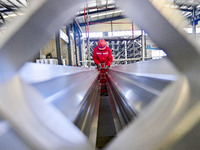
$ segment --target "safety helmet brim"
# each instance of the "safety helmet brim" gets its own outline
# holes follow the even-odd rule
[[[102,48],[98,46],[98,49],[101,50],[105,50],[106,48],[106,46]]]

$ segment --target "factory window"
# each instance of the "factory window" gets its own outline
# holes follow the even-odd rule
[[[188,33],[193,33],[193,29],[191,28],[184,28],[184,30]],[[200,33],[200,28],[196,28],[196,33]]]
[[[103,37],[103,32],[90,32],[89,35],[90,38],[99,37]],[[86,33],[82,33],[82,37],[85,38],[86,38]]]
[[[132,36],[132,35],[134,31],[134,36],[138,36],[141,35],[141,30],[137,30],[133,31],[132,30],[130,31],[120,31],[108,32],[108,36],[118,36],[116,37],[123,36]]]

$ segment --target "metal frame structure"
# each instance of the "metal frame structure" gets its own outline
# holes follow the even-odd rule
[[[60,45],[61,44],[60,41],[61,43],[60,38],[60,33],[57,33],[55,37],[56,39],[56,48],[58,63],[60,65],[62,65],[61,50]]]
[[[171,14],[170,18],[167,18],[165,13],[159,13],[167,8],[163,6],[156,7],[148,0],[127,0],[125,4],[123,0],[118,0],[116,3],[126,10],[128,16],[142,28],[147,31],[156,44],[161,48],[165,50],[168,55],[168,60],[137,63],[133,66],[127,65],[116,68],[112,68],[109,73],[112,79],[113,85],[117,85],[120,93],[124,95],[130,106],[135,110],[134,102],[138,103],[138,108],[145,108],[140,110],[137,119],[132,122],[122,131],[118,135],[105,149],[109,150],[124,149],[140,149],[144,150],[155,149],[183,149],[182,147],[190,147],[190,149],[200,149],[199,138],[193,139],[196,134],[198,138],[200,134],[196,132],[199,126],[199,113],[200,105],[199,101],[200,95],[199,89],[200,85],[200,50],[196,43],[188,39],[185,33],[178,28],[177,19],[172,10],[168,10]],[[42,90],[47,91],[43,93],[35,88],[30,82],[24,81],[22,76],[17,72],[20,68],[34,53],[38,49],[54,35],[59,27],[69,21],[73,14],[78,11],[81,5],[80,1],[74,0],[42,0],[32,2],[30,10],[23,19],[9,26],[13,29],[8,31],[6,37],[0,42],[0,107],[1,129],[4,134],[0,137],[10,135],[21,149],[67,149],[76,150],[80,149],[85,150],[95,149],[95,146],[91,144],[85,136],[74,126],[70,120],[70,116],[65,116],[50,103],[45,102],[45,94],[55,92],[54,98],[73,91],[77,98],[75,102],[79,102],[83,100],[83,95],[79,95],[84,88],[85,93],[87,82],[91,85],[96,78],[98,73],[95,71],[89,70],[81,72],[86,76],[83,81],[77,80],[75,70],[69,75],[63,67],[64,72],[58,72],[59,68],[54,68],[52,72],[48,70],[49,76],[40,74],[35,76]],[[149,84],[143,84],[137,85],[144,90],[139,90],[141,95],[141,104],[138,100],[134,101],[135,87],[125,84],[123,81],[134,83],[132,79],[131,75],[142,77],[149,79],[154,78],[165,80],[173,80],[160,93],[157,89],[156,82],[152,84],[155,88],[149,87]],[[147,95],[142,92],[153,93],[158,96],[146,108],[142,107]],[[52,83],[52,89],[50,90],[41,87],[47,84]],[[29,69],[25,75],[33,75]],[[74,97],[66,97],[68,102]],[[9,141],[6,146],[12,146]],[[66,86],[67,82],[67,87],[63,90],[62,86]],[[130,93],[126,93],[127,89],[130,89]],[[61,82],[51,82],[57,80]],[[57,86],[61,89],[53,88]],[[143,78],[138,81],[144,81]]]
[[[72,61],[71,56],[72,58],[71,54],[71,50],[70,45],[71,42],[70,41],[71,40],[70,37],[70,25],[66,26],[66,33],[68,37],[69,38],[69,43],[67,43],[68,51],[68,64],[71,65],[72,65]]]
[[[198,5],[200,4],[200,2],[195,3],[197,4],[190,4],[190,5],[182,3],[177,3],[177,4],[179,8],[182,12],[185,17],[186,18],[188,19],[190,24],[192,25],[193,29],[193,33],[196,37],[196,26],[198,23],[200,19],[200,13]]]
[[[133,39],[131,38],[115,38],[117,37],[111,39],[111,38],[104,37],[104,38],[107,42],[107,46],[112,50],[113,60],[114,61],[113,65],[125,64],[130,63],[136,62],[142,60],[142,53],[143,49],[142,42],[142,36],[139,36]],[[90,59],[93,60],[92,56],[93,54],[94,47],[97,46],[98,39],[91,38],[90,41]],[[87,62],[90,60],[87,58],[85,58],[85,62]],[[86,55],[87,57],[88,55],[88,51],[85,51]],[[87,45],[85,44],[86,45],[85,49],[87,49]],[[92,60],[91,62],[93,62]],[[94,63],[93,64],[94,66]]]

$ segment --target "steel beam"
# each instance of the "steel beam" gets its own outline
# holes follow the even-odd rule
[[[193,33],[196,40],[196,21],[193,21],[192,25],[193,27]],[[193,8],[192,15],[193,20],[196,16],[196,8]]]
[[[71,56],[72,58],[71,49],[70,43],[71,44],[70,40],[71,42],[70,37],[70,25],[69,25],[67,26],[66,27],[66,33],[68,37],[69,41],[69,43],[67,43],[68,55],[68,65],[72,66],[70,65],[72,65],[72,60]]]
[[[95,21],[91,21],[90,20],[89,25],[101,24],[100,23],[108,22],[116,20],[128,18],[124,16],[118,16],[116,17],[109,18],[103,19],[102,19]],[[80,23],[81,28],[83,26],[85,26],[85,23]]]
[[[11,0],[7,0],[8,2],[14,6],[14,7],[19,8],[18,6],[14,4]]]
[[[113,38],[108,37],[103,38],[107,41],[120,41],[121,40],[126,41],[131,40],[135,40],[141,37],[141,36],[141,35],[134,38],[130,37],[132,38],[117,37],[111,37]],[[90,38],[90,41],[97,41],[100,39],[98,38]]]
[[[127,60],[127,41],[124,41],[124,46],[125,56],[125,60]],[[125,64],[127,64],[127,61],[125,61]]]
[[[113,35],[113,24],[111,20],[111,27],[112,37]]]
[[[62,57],[61,54],[62,56],[61,51],[61,45],[60,36],[60,32],[58,32],[55,37],[56,41],[56,48],[58,63],[60,65],[62,65]]]
[[[142,42],[142,60],[144,61],[146,57],[145,52],[146,54],[146,47],[145,42],[146,44],[145,38],[146,40],[145,35],[145,31],[143,30],[141,30],[142,34],[142,40],[141,38]]]
[[[81,44],[82,42],[80,33],[78,33],[78,41],[79,55],[79,62],[82,61],[82,51]]]
[[[25,7],[26,7],[20,0],[16,0],[18,3]]]
[[[5,20],[1,12],[0,11],[0,16],[3,22],[5,23]]]
[[[4,4],[6,3],[0,2],[0,6],[1,5],[7,9],[9,11],[14,11],[13,7],[14,9],[14,7]]]
[[[192,10],[191,9],[187,9],[179,8],[181,11],[190,12],[192,13]]]
[[[102,10],[101,8],[101,10],[88,12],[88,15],[100,13],[104,12],[108,12],[109,11],[119,9],[115,7],[111,8],[107,8]],[[80,14],[79,13],[76,17],[84,16],[84,13]],[[113,4],[113,6],[114,6],[114,5]],[[89,9],[90,9],[90,8],[89,7]]]

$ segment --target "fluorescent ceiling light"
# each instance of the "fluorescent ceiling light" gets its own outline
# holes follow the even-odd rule
[[[17,16],[16,14],[11,14],[7,16],[4,16],[4,18],[9,18]]]
[[[141,34],[141,30],[133,30],[135,31],[130,30],[128,31],[118,31],[108,32],[108,36],[112,37],[113,36],[119,37],[122,36],[132,36],[133,33],[135,37],[136,36],[142,35]]]
[[[91,18],[104,16],[107,15],[118,13],[121,13],[125,11],[123,10],[116,10],[118,11],[113,11],[105,13],[95,14],[97,15],[91,15]]]
[[[132,30],[128,30],[130,31],[118,31],[108,32],[108,37],[113,37],[111,36],[118,37],[121,36],[119,37],[126,36],[132,36],[133,32],[132,34]],[[89,35],[90,38],[103,37],[103,32],[90,32]],[[138,36],[141,35],[141,30],[135,30],[134,32],[134,36]],[[86,33],[82,33],[82,37],[85,38],[86,38]]]
[[[6,19],[6,18],[10,18],[18,16],[22,16],[26,14],[24,14],[19,12],[15,14],[4,15],[3,17]]]

